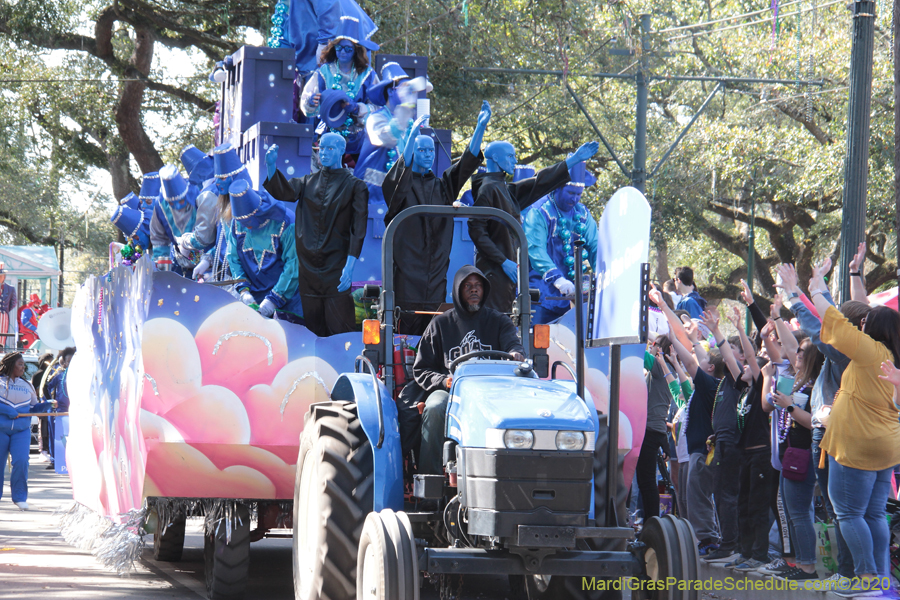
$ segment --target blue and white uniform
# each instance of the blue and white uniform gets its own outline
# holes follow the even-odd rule
[[[10,479],[11,496],[14,502],[27,502],[27,480],[31,432],[31,418],[27,416],[18,419],[19,414],[26,415],[32,412],[42,412],[50,408],[50,403],[39,403],[35,390],[29,382],[22,378],[12,379],[6,376],[0,376],[0,497],[2,497],[3,485],[8,454],[12,454],[12,471]]]

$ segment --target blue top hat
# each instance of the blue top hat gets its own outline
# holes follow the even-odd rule
[[[145,213],[140,210],[132,208],[126,205],[120,205],[115,210],[110,220],[113,224],[121,230],[128,240],[138,237],[138,235],[145,220]]]
[[[409,79],[409,76],[403,68],[396,62],[388,62],[383,65],[381,73],[381,80],[376,84],[369,88],[367,94],[368,101],[379,106],[385,106],[387,102],[387,91],[398,82],[404,79]]]
[[[160,170],[159,175],[162,182],[162,195],[164,199],[178,207],[182,202],[186,202],[192,205],[195,205],[196,189],[191,194],[187,182],[184,178],[175,165],[166,165]]]
[[[223,180],[230,177],[235,181],[239,179],[246,180],[249,184],[251,180],[245,166],[241,161],[236,151],[230,143],[225,143],[218,146],[213,150],[214,172],[217,179]]]
[[[517,164],[515,167],[513,177],[513,182],[517,182],[535,176],[535,170],[533,166],[527,165],[523,165]]]
[[[204,182],[213,176],[214,165],[212,157],[202,152],[193,145],[188,145],[182,152],[180,159],[188,175],[190,182],[199,187]]]
[[[379,50],[380,46],[370,40],[363,37],[359,19],[348,16],[341,16],[337,34],[334,38],[335,42],[345,39],[360,45],[369,50],[374,51]]]
[[[228,190],[234,219],[242,225],[251,229],[258,227],[269,220],[278,220],[283,221],[287,220],[287,213],[285,207],[279,202],[275,201],[269,193],[264,190],[256,191],[248,181],[241,179],[232,183]]]
[[[119,200],[118,204],[123,205],[136,210],[140,210],[141,207],[139,198],[131,191],[128,195]]]
[[[328,127],[335,129],[343,127],[349,114],[343,103],[351,100],[347,93],[341,90],[324,90],[321,95],[321,99],[319,115]]]
[[[141,187],[139,194],[139,198],[143,207],[147,207],[152,206],[153,203],[159,195],[161,184],[158,172],[148,172],[143,175]]]
[[[569,171],[570,177],[570,181],[566,184],[567,186],[584,187],[591,187],[596,181],[596,177],[586,169],[586,163],[582,161],[573,166]]]

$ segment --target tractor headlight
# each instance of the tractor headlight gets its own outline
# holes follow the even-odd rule
[[[503,437],[506,448],[511,449],[523,450],[532,449],[534,442],[534,436],[531,430],[506,430]]]
[[[579,451],[583,449],[585,445],[585,436],[583,432],[575,431],[559,431],[556,436],[556,446],[558,450],[565,451]]]

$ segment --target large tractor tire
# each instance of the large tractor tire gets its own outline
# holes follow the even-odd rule
[[[243,504],[237,504],[234,512],[235,518],[231,526],[231,534],[229,539],[225,523],[218,523],[212,534],[208,534],[209,528],[204,528],[204,556],[207,593],[209,600],[241,600],[244,596],[249,574],[250,552],[250,517],[249,508]]]
[[[654,517],[646,521],[639,539],[645,546],[643,550],[643,559],[645,564],[646,580],[661,582],[672,576],[676,580],[693,582],[698,579],[699,563],[697,540],[689,523],[684,519],[669,514],[664,517]],[[672,587],[645,592],[635,591],[632,597],[636,600],[699,600],[700,592],[695,589],[679,589]]]
[[[599,591],[583,590],[582,577],[528,575],[510,577],[510,584],[515,597],[524,597],[530,600],[621,600],[623,595],[621,591],[611,590]],[[608,420],[606,415],[599,415],[599,429],[595,447],[593,463],[594,483],[594,500],[595,522],[597,526],[604,526],[606,522],[607,504],[606,482],[608,469],[607,458],[607,449],[609,442]],[[619,526],[626,527],[626,500],[628,492],[624,482],[623,471],[624,457],[620,456],[618,462],[618,476],[616,500],[616,514]],[[626,550],[626,541],[619,539],[578,539],[576,549],[585,550],[622,551]]]
[[[158,522],[156,534],[154,534],[153,547],[153,558],[158,561],[173,562],[180,561],[182,557],[185,537],[186,517],[182,512],[172,516],[169,523]]]
[[[373,461],[372,448],[357,417],[356,404],[351,402],[330,402],[313,405],[307,414],[301,439],[295,479],[293,526],[293,565],[295,600],[351,600],[357,596],[357,551],[366,517],[373,510]]]

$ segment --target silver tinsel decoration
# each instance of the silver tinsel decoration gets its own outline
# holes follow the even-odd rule
[[[60,522],[60,533],[68,543],[82,550],[89,551],[106,567],[114,570],[121,575],[134,570],[134,563],[141,555],[143,548],[142,528],[148,512],[147,507],[132,510],[122,515],[124,521],[120,524],[116,524],[83,505],[75,502],[69,509],[62,512]]]

